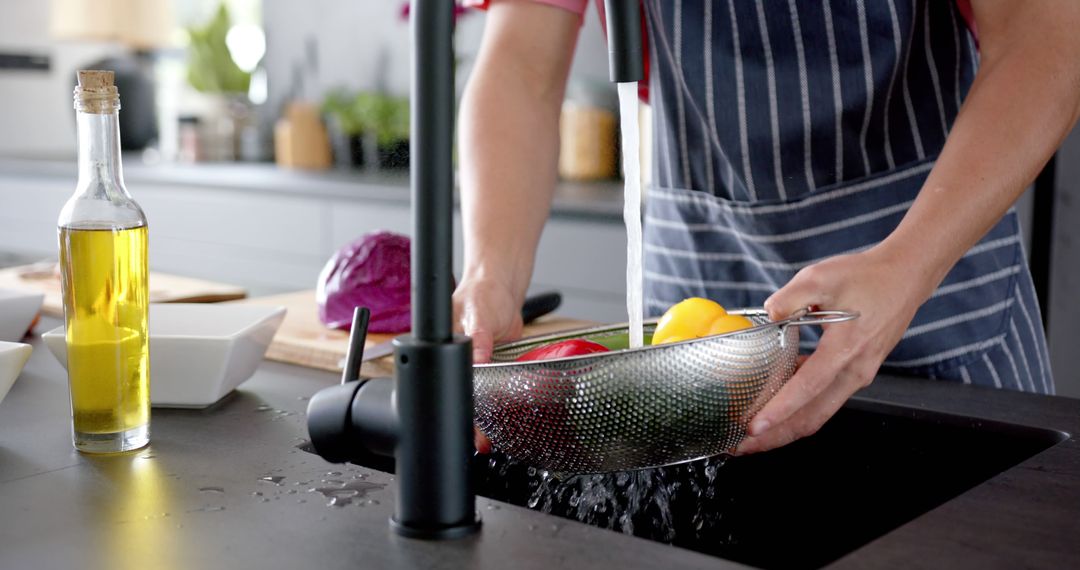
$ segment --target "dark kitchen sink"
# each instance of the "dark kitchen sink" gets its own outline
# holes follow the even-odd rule
[[[477,459],[478,495],[625,532],[762,568],[816,568],[831,562],[927,512],[1030,457],[1068,438],[1066,433],[853,399],[815,435],[775,451],[752,456],[709,460],[654,470],[647,474],[615,474],[553,482],[534,470],[497,455]],[[653,492],[660,488],[663,501],[647,500],[627,516],[626,486],[643,478],[654,482]],[[582,487],[607,485],[605,502],[582,500]],[[366,467],[392,472],[393,462],[373,460]],[[541,497],[538,486],[550,491]]]

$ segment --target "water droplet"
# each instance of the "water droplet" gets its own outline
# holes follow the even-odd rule
[[[337,477],[342,475],[342,472],[338,471],[330,471],[325,474],[329,477]]]
[[[280,486],[282,481],[285,479],[285,476],[277,475],[268,475],[259,478],[259,481],[267,482],[272,483]]]
[[[495,504],[488,504],[486,507],[487,510],[492,510],[490,511],[496,510],[500,510],[501,508],[499,505]]]
[[[263,496],[263,493],[259,491],[255,491],[251,493],[252,496],[256,496],[260,497]]]
[[[138,456],[142,459],[152,459],[156,457],[156,455],[151,453],[147,453],[140,456]]]
[[[217,493],[219,494],[224,493],[224,488],[217,486],[209,486],[205,487],[200,487],[199,490],[200,492],[213,493]]]
[[[310,399],[310,397],[305,396],[301,396],[297,398],[300,401],[309,401]]]
[[[255,410],[257,412],[265,412],[273,410],[271,406],[264,404],[258,406]]]
[[[296,494],[297,492],[297,490],[295,489],[289,489],[287,492],[287,494]]]
[[[326,484],[333,485],[343,485],[345,481],[338,479],[325,479],[321,481]]]
[[[199,508],[193,509],[185,511],[189,513],[202,512],[216,512],[225,510],[225,506],[211,506],[207,505]]]
[[[363,481],[355,480],[335,486],[327,487],[318,487],[309,489],[309,492],[318,492],[328,499],[328,506],[333,506],[342,507],[356,501],[367,498],[368,493],[377,490],[383,489],[385,485]]]
[[[299,504],[302,504],[307,502],[306,499],[297,499],[297,501],[295,501]]]
[[[537,525],[533,524],[529,524],[527,528],[531,531],[535,531],[537,529]]]

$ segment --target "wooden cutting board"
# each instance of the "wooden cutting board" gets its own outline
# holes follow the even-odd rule
[[[272,360],[341,373],[348,346],[348,332],[330,329],[324,326],[318,318],[314,290],[309,290],[273,296],[252,298],[237,302],[247,304],[282,306],[287,308],[286,316],[265,356]],[[550,315],[538,320],[525,328],[524,335],[529,336],[589,326],[591,322]],[[391,375],[392,371],[391,359],[386,358],[370,362],[365,362],[360,373],[367,376]],[[365,346],[370,347],[397,336],[393,334],[368,334]]]
[[[149,276],[150,294],[150,302],[217,302],[246,298],[246,289],[232,285],[156,272],[151,272]],[[60,280],[53,264],[36,264],[26,266],[12,267],[0,270],[0,288],[12,289],[45,294],[42,312],[47,315],[63,318],[63,304]]]

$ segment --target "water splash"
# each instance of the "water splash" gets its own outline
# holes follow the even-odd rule
[[[501,480],[509,489],[524,481],[530,491],[525,504],[532,509],[596,526],[664,542],[712,536],[723,517],[722,509],[716,509],[716,501],[705,501],[716,496],[716,488],[722,485],[721,469],[728,456],[720,456],[680,465],[644,470],[563,477],[519,463],[501,456],[488,459],[488,484]],[[676,505],[680,514],[677,518],[673,515]]]

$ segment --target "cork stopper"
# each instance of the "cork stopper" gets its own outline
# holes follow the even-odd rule
[[[75,110],[82,112],[98,114],[104,114],[115,113],[120,107],[118,91],[114,84],[114,72],[105,70],[79,70],[77,74],[78,84],[74,91]]]

